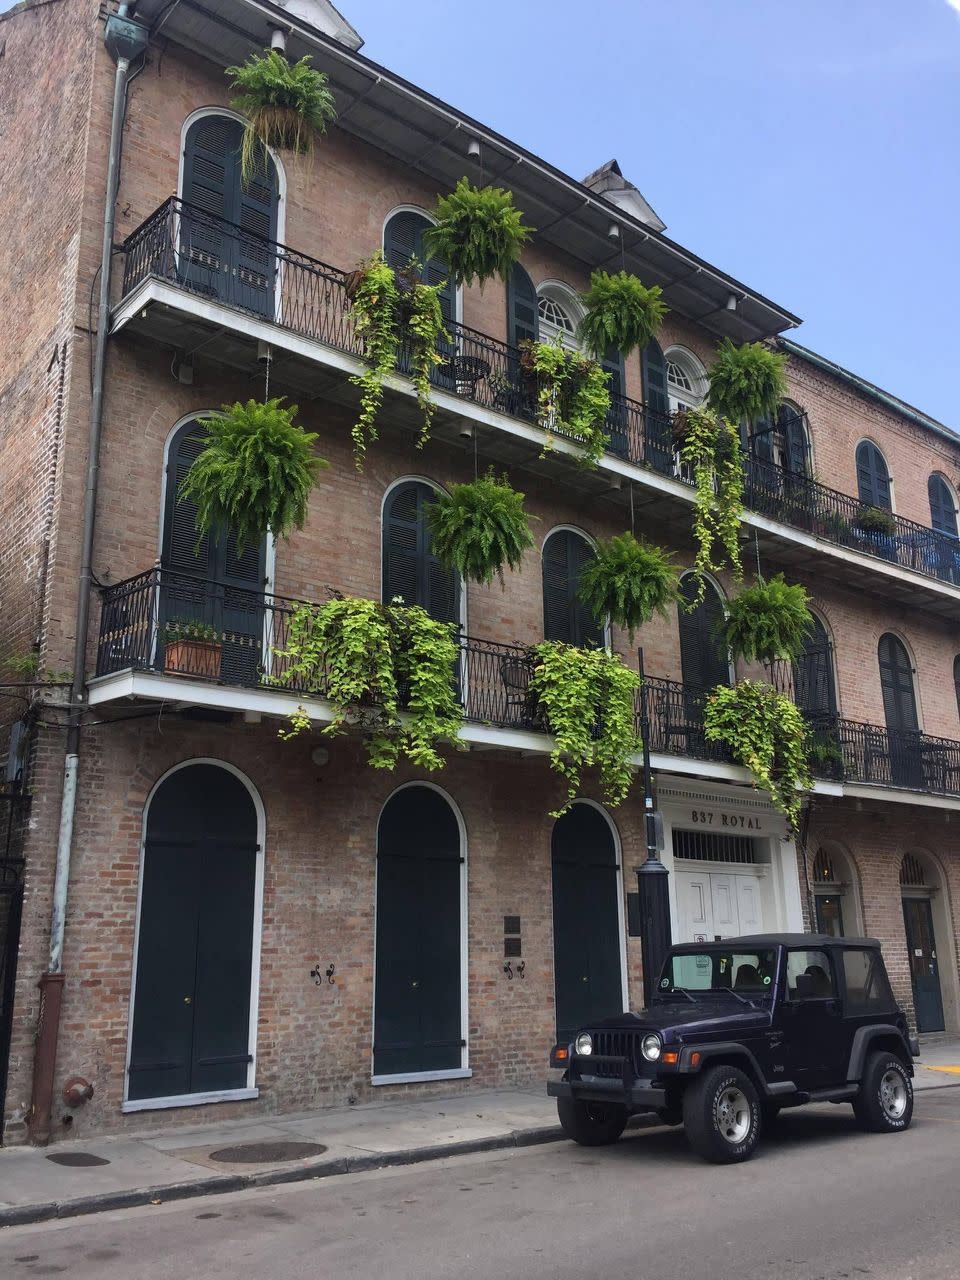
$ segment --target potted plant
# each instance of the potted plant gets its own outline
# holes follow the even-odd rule
[[[834,735],[820,731],[812,733],[809,740],[808,755],[811,770],[819,775],[838,780],[844,779],[845,763],[843,753],[839,743]]]
[[[521,567],[524,551],[534,546],[534,540],[523,504],[524,494],[513,490],[505,476],[498,479],[491,468],[487,475],[469,483],[452,485],[449,493],[440,495],[427,509],[432,553],[443,563],[456,570],[465,578],[488,586],[496,574],[503,588],[503,570],[507,566],[516,571]]]
[[[782,402],[786,389],[785,376],[786,356],[773,351],[762,343],[756,342],[735,346],[728,337],[721,342],[709,376],[708,406],[733,425],[774,415]]]
[[[171,619],[164,624],[161,631],[161,640],[164,651],[164,674],[181,674],[213,679],[219,679],[222,653],[222,643],[218,632],[212,624],[190,619]]]
[[[679,592],[679,574],[673,563],[673,554],[658,546],[637,539],[631,531],[598,542],[593,558],[582,567],[579,579],[579,597],[601,624],[608,618],[615,624],[628,630],[632,644],[635,631],[656,612],[666,617],[668,605],[677,599]]]
[[[179,490],[180,500],[189,499],[196,504],[196,525],[199,536],[227,529],[235,536],[239,553],[248,542],[257,543],[267,531],[279,539],[304,526],[309,496],[327,462],[316,454],[313,447],[318,436],[293,423],[298,406],[283,407],[283,397],[226,405],[203,420],[207,439],[204,447],[191,466]]]
[[[436,223],[425,232],[424,240],[428,253],[443,260],[457,285],[478,283],[481,289],[487,280],[497,276],[506,282],[511,269],[533,229],[523,224],[522,213],[514,207],[511,193],[499,187],[475,187],[463,176],[450,194],[438,197],[435,213]]]
[[[885,509],[875,506],[866,506],[859,513],[855,521],[855,527],[862,532],[869,535],[879,535],[883,537],[892,537],[896,531],[896,523],[893,514]]]
[[[646,286],[635,276],[624,271],[612,274],[600,270],[592,272],[590,289],[581,295],[586,311],[579,327],[579,338],[589,352],[597,359],[604,359],[612,348],[625,358],[635,350],[643,347],[657,334],[668,309],[662,298],[660,286]]]
[[[327,124],[336,117],[335,102],[325,74],[312,68],[309,55],[292,64],[275,48],[252,54],[245,63],[226,68],[234,95],[230,105],[246,117],[241,154],[241,177],[246,184],[257,169],[260,159],[257,153],[273,146],[301,153],[311,151],[315,136],[325,133]]]
[[[768,580],[759,577],[752,586],[744,588],[728,602],[726,615],[721,627],[722,641],[734,659],[771,663],[778,659],[794,659],[801,654],[814,621],[809,609],[807,589],[798,584],[788,584],[781,572]]]

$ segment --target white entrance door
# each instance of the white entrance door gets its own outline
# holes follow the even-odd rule
[[[763,928],[759,878],[755,875],[721,872],[675,871],[680,933],[677,942],[706,941],[760,932]]]

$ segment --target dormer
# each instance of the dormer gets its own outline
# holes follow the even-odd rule
[[[623,177],[621,170],[617,161],[613,159],[583,179],[583,185],[637,219],[645,225],[658,232],[664,231],[666,226],[636,186]]]

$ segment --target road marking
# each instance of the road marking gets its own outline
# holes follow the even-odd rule
[[[928,1070],[960,1075],[960,1066],[954,1065],[936,1066],[926,1065],[924,1069]]]

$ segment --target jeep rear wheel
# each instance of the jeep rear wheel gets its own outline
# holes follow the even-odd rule
[[[610,1103],[588,1102],[558,1097],[557,1104],[560,1124],[566,1136],[581,1145],[588,1146],[608,1145],[617,1141],[626,1127],[628,1113],[625,1107]]]
[[[853,1103],[854,1114],[860,1127],[871,1132],[901,1132],[910,1126],[913,1109],[913,1088],[910,1076],[902,1061],[890,1051],[880,1051],[870,1055],[865,1065],[859,1094]]]
[[[716,1163],[730,1163],[744,1161],[753,1154],[761,1132],[761,1108],[757,1092],[751,1080],[743,1071],[728,1065],[719,1065],[706,1069],[687,1089],[683,1102],[684,1130],[691,1148],[704,1159]]]

